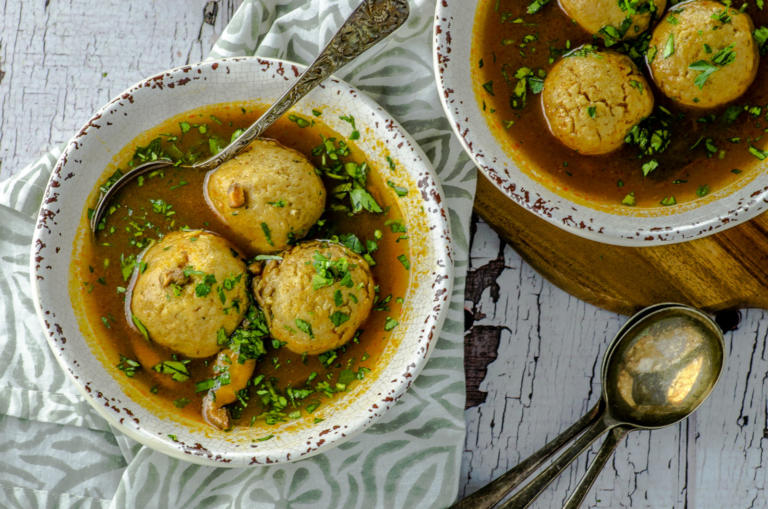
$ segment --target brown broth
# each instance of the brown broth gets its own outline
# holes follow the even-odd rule
[[[81,241],[81,251],[75,259],[72,274],[76,279],[87,320],[99,341],[105,342],[109,367],[117,366],[122,356],[139,362],[142,367],[129,379],[145,395],[158,399],[162,406],[199,421],[203,393],[195,393],[195,382],[212,377],[212,359],[192,360],[188,365],[191,376],[189,381],[180,383],[150,369],[158,363],[172,358],[173,352],[147,340],[130,325],[125,310],[125,299],[130,290],[121,270],[120,256],[139,255],[143,247],[131,244],[138,238],[156,239],[164,234],[184,227],[213,231],[226,237],[244,253],[251,256],[242,240],[237,238],[206,203],[203,193],[204,173],[170,168],[162,175],[134,182],[116,197],[117,211],[109,217],[106,230],[98,235],[97,242]],[[387,317],[398,318],[402,307],[396,298],[405,298],[409,284],[409,273],[396,257],[403,255],[410,257],[410,245],[403,233],[392,232],[387,220],[402,220],[402,215],[395,199],[375,168],[369,174],[367,188],[385,210],[384,214],[361,213],[353,217],[342,214],[328,216],[338,233],[354,233],[363,241],[374,238],[374,230],[384,233],[373,256],[378,263],[371,268],[382,297],[392,294],[388,310],[373,311],[364,325],[358,341],[350,341],[329,368],[324,367],[317,356],[303,356],[266,344],[267,354],[258,361],[254,375],[277,378],[279,389],[302,387],[312,372],[318,373],[317,380],[326,379],[335,383],[342,369],[366,367],[376,373],[377,363],[391,334],[383,329]],[[123,154],[133,154],[133,149],[156,137],[172,133],[179,135],[179,122],[207,125],[208,131],[229,141],[232,131],[249,126],[264,110],[260,107],[243,109],[237,103],[206,107],[169,120],[134,141]],[[318,165],[318,158],[312,156],[312,149],[321,143],[321,137],[341,139],[345,138],[324,125],[321,117],[307,120],[313,125],[303,128],[285,118],[278,120],[264,135],[302,152]],[[205,154],[208,141],[193,127],[177,145],[184,152],[198,145]],[[257,426],[262,420],[253,421],[263,410],[262,404],[254,397],[236,424]],[[153,210],[150,200],[163,199],[172,206],[173,215],[160,214]],[[134,228],[127,227],[131,221],[144,225],[148,221],[154,226],[137,238]],[[351,152],[348,160],[362,162],[367,158],[347,139]],[[302,417],[307,417],[306,405],[315,402],[326,402],[331,398],[313,395],[304,401]],[[130,156],[118,162],[118,167],[126,168]],[[124,372],[114,369],[115,376],[129,380]],[[174,402],[189,400],[182,408],[174,408]]]
[[[550,134],[538,95],[528,94],[527,105],[521,109],[512,108],[509,100],[517,79],[506,82],[502,73],[503,66],[512,74],[522,66],[549,71],[563,52],[587,43],[602,45],[565,15],[556,2],[551,2],[538,13],[528,16],[525,11],[530,1],[481,0],[475,17],[472,52],[473,78],[476,96],[494,133],[512,158],[524,162],[520,166],[551,187],[593,203],[618,206],[628,193],[633,192],[639,207],[657,207],[664,198],[674,196],[677,203],[690,201],[723,188],[759,170],[762,165],[748,150],[748,139],[758,148],[765,148],[761,138],[768,123],[764,116],[768,110],[768,80],[760,79],[766,75],[766,62],[761,62],[756,80],[747,92],[733,104],[762,106],[761,114],[755,117],[743,111],[737,121],[729,125],[719,119],[727,106],[712,110],[685,110],[669,100],[654,86],[646,67],[642,67],[656,100],[655,113],[662,105],[680,119],[671,123],[672,142],[665,152],[649,157],[638,158],[638,148],[626,144],[619,151],[603,156],[585,156],[569,149]],[[768,23],[768,11],[760,11],[750,1],[748,11],[757,27]],[[642,163],[651,159],[658,160],[659,168],[644,178],[641,168]],[[711,137],[719,151],[712,157],[708,157],[702,141]],[[719,118],[715,123],[703,123],[700,119],[712,113]],[[536,34],[536,40],[522,44],[523,37]],[[492,81],[493,95],[482,87]],[[727,141],[736,137],[742,139],[738,144]],[[523,19],[525,23],[512,23],[517,18]],[[551,59],[551,49],[555,49],[555,58]]]

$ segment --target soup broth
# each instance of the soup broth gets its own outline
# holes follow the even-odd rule
[[[80,300],[95,340],[107,351],[108,363],[121,383],[130,383],[161,406],[193,419],[200,419],[204,382],[212,377],[213,359],[185,359],[145,337],[130,320],[130,281],[132,272],[141,270],[140,253],[167,233],[182,229],[201,229],[221,234],[250,259],[256,254],[248,251],[248,243],[228,228],[226,223],[205,202],[203,188],[206,174],[194,170],[170,168],[136,180],[116,197],[112,209],[92,242],[88,230],[82,226],[77,240],[70,287]],[[391,336],[409,286],[409,243],[396,198],[409,190],[384,180],[376,169],[368,174],[367,189],[385,212],[353,214],[328,208],[307,238],[340,238],[345,245],[358,241],[369,260],[378,291],[373,310],[356,337],[342,348],[317,356],[296,354],[269,338],[265,339],[266,354],[258,360],[253,379],[230,410],[237,426],[261,426],[305,418],[316,419],[315,409],[340,396],[361,379],[375,374],[377,363]],[[151,130],[123,151],[128,157],[116,163],[123,170],[164,153],[170,156],[201,159],[223,146],[262,113],[263,108],[228,104],[211,106],[175,117]],[[293,115],[279,119],[264,135],[306,155],[317,167],[321,167],[329,139],[338,147],[342,141],[350,150],[344,161],[365,162],[365,156],[354,144],[322,123],[322,113],[316,110],[314,117],[305,118]],[[152,368],[168,360],[183,364],[186,373],[176,377]],[[326,181],[330,205],[335,183]]]
[[[645,154],[634,144],[626,143],[619,151],[601,156],[581,155],[562,144],[550,134],[540,103],[540,90],[543,79],[558,59],[579,46],[587,44],[603,47],[605,43],[587,33],[566,15],[555,2],[537,2],[545,6],[535,13],[528,15],[529,1],[481,0],[475,16],[472,52],[473,80],[476,97],[493,132],[511,158],[519,162],[519,166],[551,187],[593,203],[614,206],[655,207],[673,205],[702,198],[760,169],[765,158],[765,132],[768,126],[768,81],[762,79],[766,73],[766,62],[761,62],[756,80],[745,94],[733,103],[714,110],[697,110],[682,108],[666,97],[654,86],[645,63],[645,53],[652,28],[636,40],[613,45],[609,49],[630,55],[648,78],[656,101],[652,117],[642,123],[649,135],[664,129],[670,142],[666,150],[650,155]],[[768,23],[768,10],[760,10],[754,2],[747,2],[747,10],[757,28]],[[643,167],[652,160],[659,164],[645,176]]]

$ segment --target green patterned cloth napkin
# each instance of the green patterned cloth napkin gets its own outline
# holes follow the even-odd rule
[[[46,343],[30,297],[28,260],[34,221],[48,176],[59,154],[56,149],[0,185],[0,359],[0,506],[9,508],[64,507],[106,508],[239,507],[383,508],[446,507],[456,496],[464,436],[463,297],[468,251],[468,227],[475,185],[475,169],[451,133],[442,111],[433,78],[431,48],[434,0],[412,0],[410,19],[394,35],[342,70],[339,76],[369,95],[399,120],[426,152],[440,177],[449,205],[456,255],[456,282],[447,321],[429,363],[409,391],[383,419],[359,436],[326,453],[288,465],[236,470],[200,466],[176,460],[137,444],[115,430],[94,412],[56,363]],[[358,0],[245,0],[211,53],[211,58],[254,54],[308,63],[357,4]]]

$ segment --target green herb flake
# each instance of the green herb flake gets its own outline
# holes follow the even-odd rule
[[[335,327],[338,327],[349,320],[350,316],[349,314],[339,311],[335,311],[329,318]]]
[[[527,14],[534,14],[538,12],[545,6],[549,3],[550,0],[534,0],[527,6],[526,10]]]
[[[300,128],[305,128],[311,126],[310,122],[305,119],[294,114],[290,114],[288,117],[289,121],[296,123],[296,125]]]
[[[399,323],[398,321],[390,317],[386,317],[384,328],[385,331],[390,331],[394,329]]]
[[[402,254],[397,257],[397,258],[406,270],[410,270],[410,263],[406,255]]]
[[[265,222],[261,222],[260,225],[265,238],[267,242],[270,246],[274,246],[274,244],[271,237],[271,232],[268,226]]]
[[[753,36],[758,47],[761,55],[765,55],[768,51],[768,27],[762,26],[754,30]]]
[[[388,179],[387,184],[387,185],[393,189],[397,195],[397,196],[402,197],[406,196],[408,193],[408,189],[404,187],[396,185],[393,181],[389,180]]]
[[[661,205],[666,206],[671,206],[676,204],[677,203],[676,199],[674,195],[670,195],[663,198],[660,202]]]
[[[187,405],[188,405],[190,401],[187,397],[183,397],[178,399],[174,400],[174,406],[178,408],[183,408]]]
[[[314,338],[314,336],[311,325],[310,323],[300,318],[296,318],[295,323],[297,328],[306,334],[310,336],[310,338]]]
[[[342,120],[348,123],[352,126],[352,131],[349,136],[349,140],[355,140],[359,139],[360,135],[359,131],[357,130],[354,117],[350,115],[338,117]]]
[[[670,34],[665,44],[662,55],[663,58],[666,59],[672,56],[675,52],[674,33],[670,33]]]
[[[141,321],[135,314],[131,314],[132,322],[136,326],[137,330],[141,333],[145,340],[149,341],[150,340],[148,331],[144,325]]]
[[[698,187],[696,193],[698,197],[703,197],[709,194],[710,190],[709,186],[705,184]]]
[[[120,370],[124,372],[127,377],[134,377],[137,371],[141,369],[140,363],[121,354],[120,356],[120,360],[116,367]]]
[[[636,199],[634,192],[630,192],[623,198],[621,202],[623,205],[630,206],[635,206],[637,202]]]
[[[163,361],[153,366],[153,370],[159,373],[169,375],[171,376],[172,380],[179,382],[185,382],[190,378],[190,374],[187,365],[190,361],[186,360],[181,361],[175,360],[169,360],[167,361]]]
[[[653,159],[643,164],[642,167],[643,177],[647,176],[652,172],[658,168],[659,164],[657,160]]]
[[[768,152],[759,149],[750,144],[748,148],[749,152],[755,157],[760,160],[765,160],[768,156]]]

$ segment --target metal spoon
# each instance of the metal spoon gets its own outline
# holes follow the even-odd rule
[[[235,140],[217,154],[204,161],[190,165],[180,165],[180,167],[204,171],[211,170],[237,155],[259,136],[283,114],[315,87],[332,74],[394,31],[405,22],[409,14],[409,5],[407,0],[364,0],[351,14],[317,57],[290,88],[257,120]],[[158,159],[141,165],[120,177],[106,192],[102,193],[91,217],[90,224],[91,230],[95,233],[113,197],[128,183],[139,176],[163,168],[174,166],[172,161],[165,159]]]
[[[588,426],[596,420],[600,412],[600,401],[590,411],[536,452],[487,485],[454,504],[450,509],[486,509],[494,506],[532,474],[548,459],[570,442]],[[629,318],[616,334],[616,338],[620,337],[639,320],[651,312],[676,305],[669,303],[661,303],[641,310]],[[607,355],[616,342],[615,338],[604,355]]]
[[[492,507],[562,447],[578,436],[568,449],[529,483],[504,503],[501,507],[520,509],[527,507],[574,459],[604,433],[611,430],[609,441],[584,479],[584,483],[568,501],[570,507],[578,507],[600,470],[622,437],[631,429],[654,429],[672,424],[690,415],[709,395],[720,375],[724,357],[724,343],[722,333],[716,323],[707,315],[691,307],[679,304],[663,304],[641,311],[627,322],[606,351],[602,366],[602,396],[600,402],[576,423],[539,451],[522,462],[523,468],[515,467],[515,475],[505,475],[454,506],[461,508],[483,508]]]

